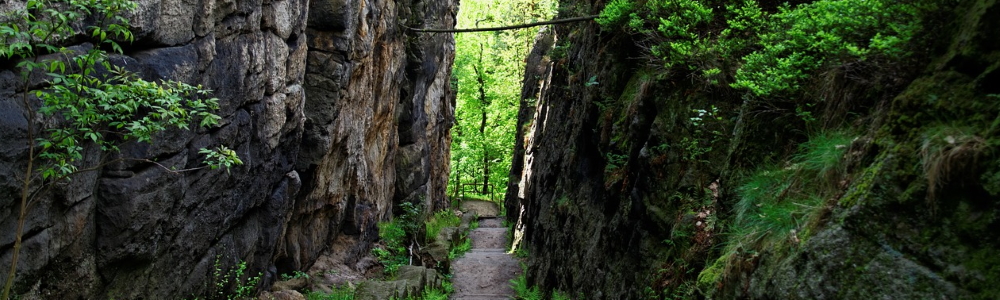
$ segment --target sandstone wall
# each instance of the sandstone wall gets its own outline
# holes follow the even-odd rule
[[[450,35],[410,36],[403,26],[453,26],[454,2],[387,1],[223,0],[142,0],[132,19],[136,40],[118,60],[147,79],[168,78],[206,86],[221,103],[222,125],[206,130],[164,132],[151,144],[126,144],[122,156],[148,158],[180,169],[200,166],[199,148],[226,145],[236,151],[245,163],[230,170],[200,170],[176,174],[146,163],[121,163],[76,176],[31,207],[25,232],[16,291],[38,295],[45,299],[176,299],[212,293],[216,265],[228,270],[245,261],[249,274],[263,273],[262,287],[266,287],[282,272],[307,269],[322,251],[352,251],[354,262],[372,246],[376,221],[388,218],[394,200],[443,201],[452,106],[448,82],[453,47]],[[26,123],[17,76],[12,68],[0,70],[0,134],[5,141],[0,147],[0,260],[5,269],[10,260],[17,213],[18,177],[24,169]],[[99,153],[88,149],[85,164],[98,163]]]
[[[306,267],[335,240],[340,240],[335,249],[348,252],[345,263],[354,265],[369,252],[372,243],[378,238],[376,223],[389,217],[394,205],[404,201],[441,208],[448,171],[449,131],[453,117],[453,98],[449,83],[454,44],[451,35],[406,35],[405,26],[441,28],[454,25],[455,2],[451,1],[330,1],[312,1],[310,8],[310,22],[307,30],[309,50],[306,77],[306,120],[303,148],[295,167],[303,176],[306,189],[298,197],[279,260],[279,270],[296,270]],[[398,20],[408,20],[407,24],[397,24]]]

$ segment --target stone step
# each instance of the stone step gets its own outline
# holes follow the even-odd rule
[[[472,249],[465,253],[506,253],[508,249],[502,248],[475,248],[477,249]]]
[[[465,200],[460,205],[460,210],[466,213],[478,215],[480,218],[487,217],[495,217],[499,215],[499,206],[495,203],[487,201],[475,200]]]
[[[479,222],[479,228],[506,228],[504,227],[502,218],[494,217],[490,217],[492,218],[480,218],[478,222]]]
[[[507,245],[507,228],[478,228],[470,232],[469,236],[472,240],[472,249],[485,248],[505,248]]]
[[[451,267],[454,275],[453,284],[455,291],[453,299],[507,299],[508,295],[514,295],[514,291],[510,286],[510,280],[516,277],[520,270],[520,264],[516,259],[499,249],[474,249],[452,263]],[[497,295],[501,298],[459,298],[458,295],[475,296]]]

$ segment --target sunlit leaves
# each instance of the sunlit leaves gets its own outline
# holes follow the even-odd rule
[[[223,145],[213,149],[201,148],[198,153],[205,155],[205,159],[203,163],[207,165],[212,169],[224,168],[228,172],[231,167],[237,165],[242,165],[243,161],[240,159],[235,151]]]
[[[532,44],[538,28],[530,28],[510,31],[466,33],[456,34],[456,58],[453,74],[457,87],[456,124],[452,132],[452,182],[483,184],[485,170],[489,168],[489,182],[502,194],[506,185],[516,133],[516,119],[520,98],[520,92],[525,64],[524,60]],[[551,0],[492,0],[463,2],[457,28],[492,27],[548,20],[554,15],[556,2]],[[481,98],[480,87],[482,87],[486,98]],[[482,128],[484,112],[487,124]]]

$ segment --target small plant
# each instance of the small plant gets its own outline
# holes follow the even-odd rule
[[[441,230],[446,227],[458,227],[461,223],[461,218],[456,215],[450,210],[444,210],[435,214],[425,223],[426,229],[426,241],[430,241],[437,237]]]
[[[619,25],[627,22],[631,20],[631,16],[634,11],[634,3],[630,0],[613,0],[605,6],[605,8],[601,11],[600,16],[596,21],[603,27],[609,29],[614,25]]]
[[[309,275],[304,272],[296,270],[292,273],[294,274],[283,274],[280,276],[282,281],[284,281],[301,278],[309,279],[310,277]]]
[[[839,189],[838,182],[843,175],[842,158],[853,139],[849,135],[841,132],[834,132],[814,136],[807,142],[800,145],[799,152],[791,157],[788,166],[765,166],[746,178],[743,184],[738,190],[739,200],[734,207],[735,221],[729,228],[728,239],[725,252],[726,262],[717,262],[703,272],[705,277],[699,279],[703,285],[725,276],[729,270],[740,269],[742,259],[748,256],[740,253],[748,253],[778,250],[801,243],[817,215],[821,215],[826,206],[825,202],[832,198]]]
[[[566,293],[557,290],[552,292],[552,296],[551,299],[554,300],[571,300],[572,298]]]
[[[466,236],[463,236],[458,244],[454,245],[453,246],[449,253],[449,259],[454,259],[459,257],[465,253],[472,249],[471,239]]]
[[[414,241],[418,230],[418,220],[420,208],[412,203],[404,202],[399,206],[402,213],[391,221],[378,223],[379,235],[382,245],[372,249],[372,252],[376,257],[384,266],[386,275],[393,276],[400,266],[409,265],[411,254],[407,248],[408,242]]]
[[[217,255],[213,267],[212,273],[213,287],[215,291],[214,299],[239,300],[252,299],[262,276],[262,273],[243,279],[247,272],[247,263],[241,260],[234,268],[227,271],[223,268],[221,260],[221,255]],[[235,287],[231,291],[227,288],[234,283]]]
[[[469,225],[469,229],[467,230],[471,231],[476,229],[480,227],[479,226],[478,216],[474,216],[470,222]]]
[[[530,285],[527,281],[526,276],[522,274],[516,278],[511,281],[511,286],[515,292],[515,299],[530,300],[542,300],[542,292],[536,287]]]
[[[515,257],[520,258],[525,258],[529,257],[529,253],[527,249],[523,247],[519,247],[513,253]]]
[[[987,140],[977,135],[973,127],[949,126],[940,125],[930,128],[924,135],[920,151],[923,169],[928,185],[928,194],[927,198],[929,203],[935,199],[937,190],[947,184],[949,180],[955,179],[958,175],[977,165],[978,161],[988,148]]]

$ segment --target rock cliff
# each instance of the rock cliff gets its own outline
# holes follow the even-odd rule
[[[823,71],[823,79],[810,83],[808,96],[826,99],[809,116],[778,100],[754,98],[721,85],[706,84],[696,73],[666,72],[644,54],[652,43],[641,36],[603,30],[595,23],[559,25],[540,37],[526,72],[518,143],[510,186],[506,199],[508,220],[523,226],[524,242],[531,256],[526,275],[531,283],[576,297],[591,299],[683,298],[826,299],[987,299],[997,297],[997,229],[1000,224],[1000,195],[997,186],[997,54],[1000,49],[988,33],[996,31],[999,6],[993,1],[967,1],[935,11],[919,41],[917,58],[896,68],[847,66]],[[847,137],[829,143],[831,167],[812,174],[807,158],[823,139],[839,132]],[[560,1],[562,17],[599,13],[606,1]],[[811,196],[814,200],[792,203],[775,215],[765,215],[766,201],[746,201],[756,191],[764,200]],[[798,221],[759,232],[744,220],[765,221],[778,218]],[[768,191],[767,184],[776,184],[782,188]]]
[[[407,32],[406,27],[454,27],[455,1],[328,0],[324,1],[275,0],[220,1],[142,0],[130,18],[136,39],[117,60],[148,79],[172,79],[206,86],[220,99],[222,124],[208,130],[163,132],[150,143],[123,145],[121,156],[154,159],[162,165],[190,168],[201,165],[198,149],[223,145],[233,148],[245,163],[228,171],[202,169],[178,174],[149,163],[118,163],[77,175],[44,196],[29,210],[15,291],[50,299],[176,299],[214,294],[217,268],[228,271],[245,262],[247,275],[263,274],[259,287],[268,287],[280,273],[307,269],[323,251],[348,251],[353,254],[344,263],[354,266],[377,237],[375,222],[389,218],[394,202],[424,202],[429,210],[443,200],[453,103],[449,82],[453,43],[450,35],[416,35]],[[0,136],[0,259],[5,271],[10,261],[18,210],[19,172],[23,172],[27,148],[26,123],[17,72],[7,63],[0,73]],[[94,149],[86,151],[83,165],[99,163],[102,155]]]

